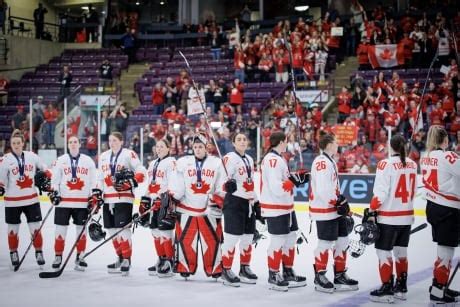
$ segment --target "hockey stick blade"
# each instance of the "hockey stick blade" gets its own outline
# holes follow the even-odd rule
[[[410,232],[411,235],[424,229],[427,228],[428,224],[427,223],[423,223],[418,226],[412,229]]]
[[[49,278],[56,278],[60,276],[62,274],[63,270],[59,270],[57,271],[40,272],[38,277],[46,279]]]

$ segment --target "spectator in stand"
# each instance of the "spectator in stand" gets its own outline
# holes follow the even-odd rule
[[[238,114],[242,114],[243,95],[244,87],[243,83],[239,80],[241,79],[236,78],[233,82],[231,87],[230,96],[230,105],[236,108],[236,110]]]
[[[327,51],[328,51],[327,47],[323,45],[322,41],[319,45],[318,50],[316,50],[315,55],[315,74],[320,74],[320,77],[319,82],[321,83],[325,81],[325,72],[328,55]]]
[[[99,85],[104,87],[108,86],[112,86],[113,81],[112,70],[113,72],[113,67],[108,59],[106,58],[100,66],[99,69],[99,79],[100,77]]]
[[[266,52],[263,52],[262,55],[261,59],[259,61],[258,67],[260,74],[260,81],[263,82],[270,82],[270,76],[269,74],[272,70],[273,66],[273,62]]]
[[[446,30],[442,24],[441,27],[436,31],[435,36],[438,42],[437,51],[438,49],[438,61],[436,64],[437,67],[440,67],[442,65],[448,65],[448,58],[450,53],[449,32]]]
[[[245,66],[246,68],[245,61],[245,54],[241,46],[242,45],[237,45],[235,49],[234,55],[234,59],[235,77],[239,79],[241,82],[245,82]]]
[[[358,60],[359,66],[359,70],[367,70],[371,68],[371,66],[369,60],[368,52],[369,44],[369,40],[365,37],[359,45],[357,51]]]
[[[24,105],[18,105],[17,108],[17,112],[12,116],[11,125],[12,131],[19,129],[20,131],[23,122],[26,121],[26,116],[24,113]]]
[[[44,121],[44,112],[46,109],[46,107],[43,102],[43,96],[38,96],[37,98],[37,102],[32,106],[33,112],[33,123],[34,127],[33,128],[34,134],[36,137],[39,143],[41,144],[43,143],[42,138],[42,128]]]
[[[164,125],[163,124],[161,119],[157,119],[156,124],[152,127],[152,131],[155,141],[157,142],[163,138],[166,134],[166,129]],[[171,108],[173,108],[172,106]]]
[[[351,108],[351,104],[350,104],[352,97],[345,85],[342,89],[341,94],[337,95],[338,105],[338,109],[339,113],[338,122],[339,124],[344,122],[345,119],[349,116]]]
[[[369,170],[366,164],[364,164],[364,162],[363,158],[359,157],[356,160],[356,164],[351,168],[349,172],[351,173],[358,174],[368,174],[369,172]]]
[[[115,107],[109,116],[114,122],[114,130],[119,132],[124,133],[126,129],[129,115],[126,111],[126,108],[124,103],[120,103],[115,106]]]
[[[220,134],[220,138],[217,141],[217,143],[222,155],[225,155],[230,152],[233,151],[233,147],[232,143],[230,139],[230,129],[227,127],[223,127]]]
[[[1,75],[0,76],[0,99],[1,105],[5,105],[7,104],[7,100],[8,92],[9,82],[7,78]]]
[[[70,93],[72,81],[72,74],[70,73],[69,66],[64,64],[62,72],[60,74],[59,79],[58,79],[61,85],[60,96],[60,100],[66,98]]]
[[[108,136],[110,133],[110,123],[108,111],[104,109],[101,113],[101,126],[99,130],[100,135],[102,144],[103,143],[108,142]]]
[[[159,82],[157,83],[156,83],[152,91],[151,95],[152,99],[152,103],[154,106],[153,113],[157,115],[159,115],[163,114],[164,110],[165,100],[165,95],[167,91],[167,89],[166,88],[162,86],[160,82]]]
[[[355,56],[356,54],[356,48],[359,37],[359,27],[355,22],[355,18],[351,17],[349,21],[345,26],[344,31],[344,35],[343,39],[345,40],[346,44],[346,55],[349,56]]]
[[[308,45],[305,50],[304,54],[303,65],[303,71],[309,80],[314,80],[315,54],[312,49],[310,45]]]
[[[400,42],[403,48],[404,58],[404,67],[411,67],[412,63],[413,52],[414,46],[414,41],[410,38],[409,37],[409,33],[404,31],[403,36],[403,37]]]
[[[120,40],[121,40],[121,47],[124,52],[128,57],[128,61],[130,65],[131,64],[135,62],[135,58],[137,39],[135,36],[136,30],[134,29],[127,28],[126,31],[125,35],[122,36]]]
[[[234,58],[234,52],[236,48],[240,43],[240,29],[238,24],[238,20],[239,19],[235,18],[235,27],[231,29],[230,33],[227,34],[228,45],[229,47],[229,56],[230,58]]]
[[[42,3],[39,3],[37,9],[35,9],[33,14],[35,27],[35,38],[38,39],[42,39],[44,28],[45,20],[44,22],[45,16],[48,12],[46,8],[44,8]]]
[[[99,23],[99,15],[97,11],[94,8],[92,4],[89,4],[88,8],[88,12],[86,18],[86,23],[91,25],[86,27],[87,37],[87,41],[90,42],[97,42],[98,38],[98,31],[97,31]]]
[[[97,155],[97,150],[98,142],[97,137],[98,139],[98,129],[96,120],[94,115],[91,115],[88,119],[86,124],[85,125],[84,129],[86,140],[86,149],[89,156],[94,157]]]
[[[86,30],[86,28],[82,28],[81,30],[76,33],[75,42],[78,43],[86,43],[87,39]]]
[[[209,43],[207,44],[211,46],[211,53],[214,60],[220,60],[221,56],[221,52],[222,40],[218,32],[216,31],[214,31],[210,34],[208,34],[209,39],[208,37]]]
[[[364,9],[362,5],[360,4],[358,0],[352,0],[351,2],[350,11],[352,15],[353,20],[354,19],[357,26],[359,28],[363,22],[364,13]]]
[[[0,0],[0,27],[2,28],[2,32],[4,36],[5,34],[5,29],[6,31],[5,23],[8,9],[8,5],[7,4],[4,0]]]
[[[284,48],[282,46],[278,46],[278,47],[274,52],[273,60],[275,68],[275,78],[276,82],[281,83],[279,82],[286,83],[287,83],[289,78],[288,70],[289,60],[288,54],[286,53]]]
[[[413,41],[414,45],[412,52],[412,67],[420,67],[422,62],[422,47],[424,50],[425,46],[426,34],[421,30],[419,25],[415,23],[414,27],[414,31],[410,32],[409,38]]]
[[[44,126],[44,143],[47,147],[48,148],[55,148],[54,139],[55,141],[55,132],[57,120],[59,113],[52,103],[49,103],[46,110],[44,112],[44,117],[45,121]]]
[[[167,77],[165,85],[166,90],[166,94],[165,96],[166,100],[166,104],[168,107],[173,105],[177,106],[177,96],[178,92],[174,79],[171,77]]]

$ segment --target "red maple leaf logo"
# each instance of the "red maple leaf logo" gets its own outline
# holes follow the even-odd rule
[[[253,182],[249,183],[246,181],[244,181],[243,186],[246,191],[246,192],[250,192],[254,191],[254,184]]]
[[[395,53],[390,50],[391,49],[385,48],[379,55],[380,58],[384,60],[389,60],[393,58],[394,54]]]
[[[201,187],[197,187],[197,184],[191,184],[191,188],[194,192],[196,194],[206,194],[208,193],[210,189],[210,185],[204,181],[201,183]]]
[[[113,184],[111,176],[106,176],[104,179],[105,183],[108,187],[113,186]]]
[[[160,189],[160,184],[150,184],[148,187],[149,193],[154,194],[158,193],[158,192]]]
[[[71,190],[82,190],[83,186],[84,188],[84,183],[80,178],[76,178],[75,182],[69,181],[68,180],[66,184],[70,191]]]
[[[23,180],[22,181],[18,179],[16,182],[17,186],[19,186],[21,190],[22,189],[31,188],[33,185],[33,181],[29,176],[25,175]]]
[[[285,181],[284,181],[282,185],[282,187],[285,192],[290,192],[292,196],[293,192],[294,185],[289,179]]]

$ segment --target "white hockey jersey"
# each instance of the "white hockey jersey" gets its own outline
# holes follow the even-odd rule
[[[274,217],[291,213],[294,209],[293,184],[289,179],[290,173],[285,159],[273,151],[266,154],[262,161],[261,168],[260,197],[260,204],[262,216],[267,217]]]
[[[96,188],[97,180],[97,172],[94,161],[88,156],[84,154],[80,154],[77,160],[71,161],[71,156],[68,154],[64,154],[57,159],[52,170],[52,178],[51,182],[54,190],[58,191],[62,199],[58,207],[67,208],[86,208],[88,205],[88,197],[91,195],[92,189]]]
[[[31,205],[39,202],[37,190],[34,184],[34,177],[37,169],[45,171],[46,167],[41,160],[35,153],[28,151],[23,151],[23,160],[21,155],[18,160],[13,153],[9,153],[4,156],[1,164],[0,165],[0,185],[5,188],[5,192],[4,199],[6,207],[15,207]],[[23,177],[20,173],[20,164],[23,165]]]
[[[430,153],[425,155],[420,159],[420,163],[426,195],[427,199],[439,205],[460,209],[460,157],[455,152],[449,151],[435,150]]]
[[[225,155],[223,159],[230,179],[235,179],[237,184],[237,190],[232,194],[235,196],[250,200],[255,199],[254,184],[254,163],[252,158],[248,155],[242,156],[235,152],[230,152]]]
[[[174,157],[169,156],[162,159],[157,159],[151,162],[147,170],[148,174],[148,185],[145,196],[149,196],[152,200],[159,198],[161,193],[168,191],[168,183],[172,178],[175,169],[176,161]]]
[[[373,191],[373,197],[370,204],[371,209],[378,212],[377,219],[379,223],[391,225],[411,225],[414,221],[413,199],[416,191],[417,165],[413,160],[406,158],[406,165],[404,168],[399,156],[395,156],[382,160],[377,164],[376,174]]]
[[[119,192],[114,189],[114,184],[113,180],[114,172],[118,171],[124,168],[127,168],[135,173],[136,180],[139,184],[144,181],[147,176],[147,171],[140,161],[137,155],[134,151],[128,149],[122,148],[117,155],[113,154],[111,150],[109,150],[101,154],[100,162],[101,172],[98,186],[101,187],[104,193],[104,203],[133,203],[134,199],[134,191],[125,191]],[[114,169],[111,168],[112,165]]]
[[[193,216],[197,216],[204,215],[207,207],[208,200],[216,194],[220,197],[224,196],[223,188],[225,177],[222,162],[219,158],[212,156],[207,156],[201,164],[196,160],[195,155],[188,155],[177,160],[175,171],[173,176],[173,180],[169,181],[169,190],[173,197],[181,202],[177,206],[177,212],[184,213]],[[200,181],[198,177],[202,177]]]
[[[312,220],[320,221],[325,220],[332,220],[338,218],[336,206],[336,202],[340,193],[340,188],[339,184],[337,166],[334,160],[323,153],[317,156],[314,160],[311,167],[309,202],[309,214]]]

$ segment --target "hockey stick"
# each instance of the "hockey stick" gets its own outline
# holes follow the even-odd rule
[[[445,290],[449,289],[450,286],[458,271],[460,266],[460,260],[459,260],[456,265],[454,270],[449,279],[447,284],[445,288]]]
[[[56,278],[60,276],[63,272],[78,243],[83,235],[86,229],[87,224],[92,220],[92,218],[96,213],[96,207],[94,207],[87,218],[80,233],[78,235],[75,242],[72,247],[64,262],[59,270],[55,271],[43,272],[39,273],[39,277],[42,278]]]
[[[18,271],[21,266],[32,246],[38,234],[41,233],[41,229],[42,229],[45,223],[51,212],[55,206],[55,205],[52,204],[48,211],[43,219],[41,224],[37,231],[36,230],[32,237],[32,238],[25,252],[19,262],[18,265],[14,266],[13,270],[14,272]]]
[[[301,135],[300,137],[300,120],[297,114],[297,106],[298,102],[297,97],[296,91],[297,93],[295,77],[293,67],[293,57],[291,45],[287,40],[287,34],[285,28],[283,32],[285,45],[287,49],[289,57],[290,69],[290,73],[292,86],[293,96],[294,96],[295,108],[294,113],[296,117],[296,126],[297,140],[300,144]],[[299,150],[299,158],[301,165],[301,169],[303,169],[303,159],[302,154]]]
[[[210,134],[216,147],[217,152],[219,157],[221,161],[225,172],[228,178],[229,175],[220,150],[213,131],[211,126],[210,125],[206,110],[205,104],[202,100],[201,96],[195,81],[192,74],[191,67],[187,59],[183,53],[179,50],[178,52],[184,60],[185,64],[186,64],[188,73],[192,82],[192,86],[198,96],[199,102],[203,111],[204,118]]]
[[[147,210],[143,213],[132,219],[132,221],[114,233],[91,250],[90,251],[85,253],[80,259],[81,260],[85,260],[86,258],[108,242],[110,241],[123,231],[130,228],[135,223],[139,222],[142,217],[152,212],[153,206],[148,210]]]

